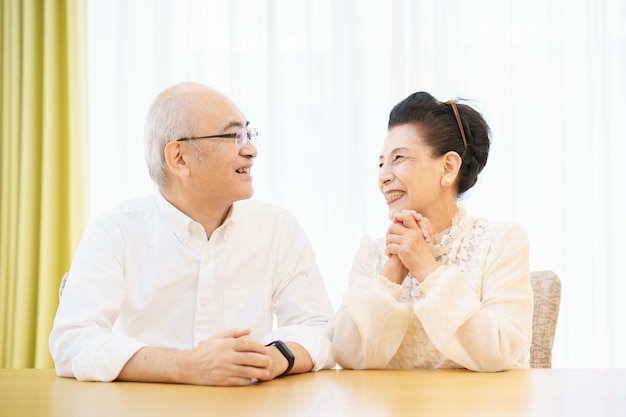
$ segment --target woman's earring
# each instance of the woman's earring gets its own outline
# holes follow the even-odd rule
[[[448,177],[446,177],[442,179],[442,186],[449,186],[451,182],[451,179]]]

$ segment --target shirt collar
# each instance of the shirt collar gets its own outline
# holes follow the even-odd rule
[[[231,231],[233,227],[236,222],[236,214],[237,210],[236,207],[236,203],[233,204],[229,210],[226,217],[221,225],[214,231],[213,235],[217,236],[221,235],[223,237],[224,241],[228,241]]]
[[[183,244],[187,244],[190,238],[198,236],[205,241],[205,231],[201,224],[195,221],[182,212],[164,198],[160,192],[158,192],[156,198],[157,209],[166,222],[171,226],[172,230],[178,238]],[[217,228],[213,234],[215,236],[222,235],[227,242],[231,230],[236,221],[235,219],[236,215],[235,202],[229,211],[223,223]]]

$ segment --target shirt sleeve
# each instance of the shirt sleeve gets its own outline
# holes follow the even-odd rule
[[[328,329],[328,322],[333,313],[333,308],[321,274],[317,265],[313,249],[306,235],[297,222],[292,216],[288,214],[287,221],[282,225],[283,231],[280,248],[282,255],[278,263],[274,279],[273,306],[277,321],[277,328],[263,338],[265,344],[275,340],[291,341],[299,344],[305,348],[312,359],[314,371],[331,368],[335,366]]]
[[[122,254],[112,249],[124,247],[119,242],[121,236],[113,225],[106,226],[102,223],[92,222],[85,231],[75,255],[65,288],[61,297],[49,339],[49,345],[58,375],[88,381],[111,381],[115,379],[130,357],[144,345],[138,341],[129,337],[111,332],[125,295],[123,280]]]

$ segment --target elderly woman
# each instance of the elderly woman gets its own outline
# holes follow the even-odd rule
[[[349,288],[331,324],[334,357],[343,368],[465,368],[476,371],[489,372],[529,367],[533,302],[533,296],[529,278],[529,245],[526,231],[518,224],[493,222],[471,216],[457,205],[458,198],[473,186],[487,161],[490,143],[490,129],[480,113],[468,105],[452,101],[440,102],[427,93],[420,92],[411,95],[396,105],[390,113],[388,131],[379,160],[379,188],[386,201],[391,222],[385,237],[374,240],[365,236],[353,261]]]

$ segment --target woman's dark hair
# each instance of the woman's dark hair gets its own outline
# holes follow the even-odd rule
[[[467,144],[466,146],[454,112],[452,102],[440,102],[428,93],[424,92],[417,92],[409,96],[393,107],[389,115],[388,130],[399,125],[412,124],[420,128],[424,136],[425,144],[432,149],[432,155],[436,157],[441,156],[450,151],[456,151],[462,158],[462,163],[459,174],[458,182],[458,196],[464,193],[476,183],[478,175],[487,163],[490,145],[490,128],[480,113],[468,105],[455,101]]]

